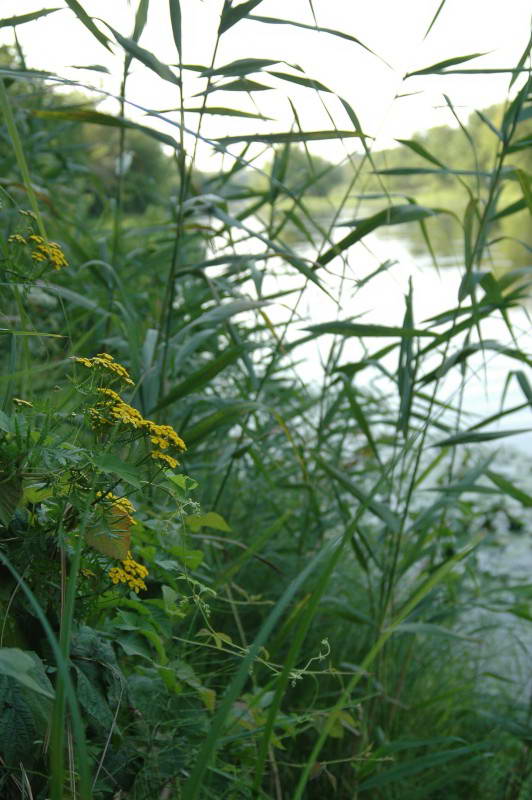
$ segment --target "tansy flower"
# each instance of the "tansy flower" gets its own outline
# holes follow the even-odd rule
[[[69,265],[59,244],[45,239],[41,235],[31,234],[26,242],[35,244],[36,246],[32,251],[31,256],[34,261],[41,262],[49,261],[52,265],[54,269],[58,270]]]
[[[128,587],[137,593],[141,590],[147,589],[144,579],[148,574],[147,568],[135,561],[129,551],[122,563],[123,567],[114,567],[110,569],[108,574],[114,584],[123,583],[128,585]]]
[[[25,245],[27,244],[27,240],[20,234],[16,233],[9,236],[7,241],[9,242],[7,243],[14,243],[18,244]]]
[[[163,461],[168,464],[171,468],[175,468],[178,464],[177,460],[167,454],[160,451],[152,451],[151,456],[154,459]]]
[[[172,445],[182,450],[186,450],[186,445],[173,428],[168,425],[159,425],[150,420],[146,420],[146,425],[148,428],[150,435],[150,439],[154,445],[155,444],[164,449]]]
[[[137,524],[132,515],[135,511],[135,508],[128,498],[124,497],[119,497],[111,492],[107,492],[104,496],[102,492],[98,491],[96,494],[96,498],[101,498],[105,505],[107,500],[109,501],[110,509],[114,512],[114,516],[119,519],[123,518],[130,525]]]
[[[74,357],[74,360],[79,363],[88,368],[96,367],[108,372],[113,373],[113,377],[116,376],[129,385],[134,385],[126,369],[120,364],[114,361],[113,357],[106,353],[101,353],[92,358]]]

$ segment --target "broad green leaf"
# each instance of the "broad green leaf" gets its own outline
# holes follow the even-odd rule
[[[282,80],[291,82],[305,87],[330,93],[333,91],[318,81],[313,80],[309,78],[270,70],[266,74],[274,76]]]
[[[139,0],[139,2],[135,18],[134,30],[131,38],[134,43],[138,43],[146,24],[149,5],[149,0]],[[124,67],[124,73],[128,74],[133,55],[130,52],[126,57]]]
[[[476,113],[485,125],[496,135],[499,140],[503,140],[502,134],[499,130],[491,121],[482,111],[476,110]]]
[[[446,0],[441,0],[440,4],[437,9],[427,29],[423,38],[426,39],[436,22],[445,4]]]
[[[288,25],[317,32],[329,34],[355,43],[374,55],[377,54],[354,36],[338,30],[320,26],[315,26],[280,18],[266,17],[255,15],[249,15],[249,19],[261,22],[261,23],[279,25]]]
[[[529,57],[532,47],[532,33],[529,40],[513,73],[509,86],[510,89],[513,84],[520,74],[522,69],[525,65],[526,62]]]
[[[100,470],[106,474],[113,475],[138,489],[141,488],[141,471],[133,464],[123,461],[119,458],[109,453],[102,453],[93,457],[93,462]]]
[[[86,70],[110,74],[110,70],[106,67],[102,65],[97,64],[93,65],[68,65],[72,69]]]
[[[221,515],[216,512],[212,511],[204,514],[196,514],[190,515],[185,518],[186,525],[195,533],[199,531],[202,527],[206,527],[226,532],[232,532],[230,527]]]
[[[498,341],[486,340],[485,341],[474,343],[467,345],[451,356],[443,361],[441,365],[420,379],[420,383],[423,385],[442,377],[454,367],[465,362],[473,355],[480,352],[490,351],[494,351],[506,356],[530,365],[530,360],[522,351],[503,346]]]
[[[108,311],[103,308],[100,303],[72,290],[62,286],[54,284],[47,284],[46,289],[48,293],[61,297],[72,303],[103,317],[109,317],[110,315]]]
[[[189,569],[194,570],[203,562],[204,554],[201,550],[191,549],[180,546],[173,546],[169,548],[169,552],[179,560],[183,565]]]
[[[526,208],[527,208],[527,203],[524,198],[521,199],[510,204],[500,211],[494,214],[491,218],[491,220],[495,220],[510,215]]]
[[[135,18],[134,33],[133,31],[132,39],[137,43],[144,30],[146,24],[150,0],[139,0],[139,2]]]
[[[520,139],[515,140],[507,147],[506,152],[509,153],[513,153],[532,148],[532,135],[528,135]],[[516,173],[520,171],[517,169]]]
[[[203,96],[216,91],[243,91],[248,92],[270,90],[273,88],[269,86],[246,78],[239,78],[239,79],[223,84],[212,85],[206,90],[193,95],[194,97]]]
[[[400,345],[397,373],[397,385],[400,402],[398,414],[397,429],[402,432],[405,439],[407,438],[411,419],[415,376],[416,372],[416,362],[414,356],[412,337],[402,337]],[[412,282],[410,278],[408,292],[405,298],[405,313],[403,319],[403,329],[412,329],[414,323],[412,293],[413,295]]]
[[[92,18],[88,15],[81,4],[76,0],[66,0],[66,2],[70,8],[76,15],[81,22],[93,35],[107,50],[110,50],[109,44],[109,40],[97,27],[94,23]]]
[[[251,73],[260,71],[267,67],[279,63],[275,60],[256,58],[246,58],[237,60],[229,63],[221,67],[204,69],[200,77],[227,76],[245,76]]]
[[[164,80],[179,86],[181,85],[181,81],[166,64],[162,63],[154,54],[138,45],[134,40],[123,36],[110,26],[109,27],[118,42],[130,56],[138,60]]]
[[[100,729],[107,732],[113,729],[114,724],[113,719],[113,715],[101,691],[96,684],[91,681],[85,674],[81,668],[76,666],[75,670],[76,674],[77,692],[77,696],[80,704],[91,719],[92,723],[96,723]],[[115,732],[120,736],[120,731]]]
[[[487,477],[499,488],[506,494],[512,497],[521,503],[524,507],[532,507],[532,497],[516,486],[501,474],[488,470],[486,473]]]
[[[233,5],[234,0],[224,0],[224,5],[222,11],[220,22],[218,30],[218,35],[222,34],[242,19],[248,16],[249,12],[262,2],[262,0],[248,0],[237,5]]]
[[[182,17],[181,13],[180,0],[169,0],[169,6],[172,30],[175,45],[180,59],[181,59],[182,49]]]
[[[321,323],[305,329],[317,335],[332,334],[344,336],[348,337],[352,336],[361,337],[392,337],[411,338],[416,336],[427,337],[435,337],[436,333],[417,329],[408,329],[400,327],[337,321],[326,323]]]
[[[438,74],[445,70],[448,67],[454,66],[474,59],[487,54],[485,53],[475,53],[473,54],[457,57],[438,62],[428,67],[406,74],[404,78],[407,78],[418,75]]]
[[[522,371],[519,370],[514,372],[516,378],[522,391],[526,398],[529,404],[532,406],[532,388],[526,376]]]
[[[398,625],[393,634],[410,633],[446,637],[466,641],[474,641],[473,637],[463,635],[455,632],[451,629],[433,623],[415,622],[405,622]]]
[[[221,427],[226,427],[229,425],[240,423],[244,420],[247,413],[260,408],[259,404],[251,402],[240,402],[228,405],[220,410],[208,415],[191,427],[186,429],[183,433],[183,437],[189,447],[205,438],[213,431]]]
[[[369,789],[376,789],[391,783],[400,782],[411,776],[435,767],[440,767],[455,759],[470,756],[482,749],[487,749],[484,743],[449,750],[437,751],[424,756],[420,756],[408,762],[401,762],[397,765],[381,772],[361,782],[357,787],[359,791],[365,791]]]
[[[319,141],[336,139],[365,137],[367,135],[356,131],[328,130],[330,131],[314,131],[306,132],[298,131],[268,134],[260,134],[262,133],[222,137],[215,140],[224,147],[230,144],[242,142],[257,142],[271,144],[276,144],[290,142],[300,142]]]
[[[62,10],[59,8],[47,8],[49,9],[44,9],[17,16],[14,16],[0,19],[0,28],[4,27],[13,26],[13,27],[53,13],[58,10]]]
[[[175,149],[179,149],[179,145],[173,137],[151,128],[134,122],[125,118],[115,116],[89,109],[74,109],[70,110],[48,109],[36,109],[31,112],[36,117],[63,120],[69,120],[84,123],[115,127],[125,129],[133,129],[141,131],[152,138]]]
[[[50,497],[54,494],[54,489],[42,483],[38,483],[24,486],[21,503],[25,505],[28,503],[34,504],[42,502]]]
[[[212,115],[237,117],[266,120],[271,120],[271,118],[263,115],[239,110],[222,107],[208,106],[204,107],[195,107],[184,108],[183,110],[188,113],[196,113]]]
[[[360,220],[355,220],[347,224],[355,226],[355,230],[348,234],[330,249],[317,258],[317,262],[320,266],[324,266],[345,250],[379,227],[417,221],[443,213],[448,213],[443,209],[431,208],[410,204],[392,206],[377,213],[370,217]]]
[[[446,169],[407,167],[400,167],[396,168],[391,168],[374,170],[374,174],[381,175],[409,176],[410,175],[445,175],[468,176],[475,176],[487,178],[491,178],[493,173],[479,170],[456,169],[444,168]]]
[[[198,482],[186,475],[182,474],[175,474],[168,471],[165,473],[165,477],[168,481],[176,486],[181,490],[186,493],[187,493],[193,490],[198,487]]]
[[[401,139],[397,139],[396,141],[412,150],[414,152],[427,160],[432,163],[444,169],[446,169],[445,165],[438,159],[434,156],[421,144],[413,140]]]
[[[158,410],[167,406],[184,396],[200,390],[212,380],[217,375],[228,366],[234,363],[241,357],[245,350],[244,346],[238,346],[229,349],[194,372],[182,381],[172,390],[162,398],[152,411]]]
[[[34,336],[54,338],[66,338],[65,336],[58,334],[48,333],[36,331],[20,330],[8,329],[0,328],[0,335],[4,335],[9,334],[13,336]]]
[[[53,690],[50,685],[50,690],[45,689],[37,679],[33,675],[36,669],[36,665],[31,655],[24,651],[17,648],[0,648],[0,674],[6,675],[11,678],[17,681],[22,685],[29,689],[50,699],[54,698]]]
[[[122,631],[117,629],[113,637],[113,641],[117,643],[124,651],[128,656],[144,658],[151,662],[153,661],[152,652],[140,635],[131,631]]]
[[[532,214],[532,186],[531,177],[523,169],[516,169],[516,172],[523,195],[523,200],[525,201],[531,216]],[[532,138],[527,138],[527,146],[532,145]]]
[[[493,431],[480,432],[472,431],[466,431],[458,433],[448,438],[435,443],[433,447],[440,447],[453,446],[458,444],[471,443],[475,443],[494,440],[524,433],[530,432],[531,429],[511,429],[513,430]]]

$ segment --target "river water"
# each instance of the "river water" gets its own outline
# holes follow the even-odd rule
[[[430,257],[412,253],[411,243],[407,237],[372,234],[365,238],[365,243],[356,245],[350,253],[348,273],[340,257],[328,265],[328,275],[323,271],[317,273],[330,294],[331,298],[312,282],[308,283],[297,307],[298,333],[291,332],[290,341],[305,336],[305,327],[331,321],[352,319],[357,322],[395,326],[401,326],[405,310],[405,298],[411,280],[413,292],[414,323],[418,327],[425,319],[458,306],[458,291],[464,270],[455,256],[438,257],[439,269],[435,268]],[[487,350],[468,358],[469,369],[462,401],[465,428],[499,412],[502,407],[508,408],[524,404],[525,398],[515,378],[507,383],[508,373],[513,370],[530,371],[527,365],[496,352]],[[527,354],[532,352],[532,330],[528,307],[522,306],[510,310],[511,333],[499,312],[481,322],[480,327],[483,340],[493,340],[510,348],[518,347]],[[295,350],[298,376],[309,385],[321,382],[323,367],[334,337],[325,335]],[[496,431],[532,428],[531,408],[526,408],[487,426],[485,430]],[[460,371],[456,367],[439,386],[438,396],[441,401],[458,402],[461,382]],[[345,339],[341,363],[355,362],[362,356],[363,350],[358,338]],[[511,437],[507,441],[522,452],[532,455],[532,430]],[[276,276],[266,280],[264,290],[278,291],[290,285],[301,285],[301,280]],[[266,310],[275,322],[287,318],[288,312],[275,307]],[[392,374],[396,372],[398,355],[396,350],[383,362]],[[397,340],[377,338],[370,340],[372,352]],[[387,261],[392,262],[390,266],[365,283],[364,279]],[[447,356],[456,351],[463,339],[459,336],[454,339]],[[427,372],[440,364],[440,357],[436,357],[425,365]],[[394,402],[392,385],[383,389]],[[369,379],[363,371],[357,379],[363,383]],[[495,266],[510,266],[500,261]],[[450,325],[438,327],[438,333]]]
[[[292,341],[304,336],[307,326],[331,321],[352,319],[358,322],[395,326],[402,325],[406,297],[411,282],[413,292],[414,324],[418,327],[424,320],[458,305],[458,291],[463,272],[459,254],[439,257],[439,269],[435,268],[430,258],[416,251],[406,236],[371,234],[349,252],[349,272],[340,257],[331,262],[327,275],[319,273],[332,298],[309,281],[296,307],[297,331],[289,336]],[[509,695],[524,703],[531,689],[532,619],[532,594],[524,590],[522,605],[516,604],[517,612],[507,611],[509,595],[496,592],[483,611],[472,611],[464,617],[464,633],[474,633],[472,652],[481,677],[495,672],[508,681]],[[506,408],[523,404],[526,400],[515,378],[507,382],[510,370],[523,370],[532,384],[529,366],[501,354],[488,350],[470,358],[464,392],[461,401],[464,414],[461,428],[466,428]],[[512,532],[507,514],[493,514],[494,533],[489,546],[482,547],[477,554],[476,570],[495,586],[532,584],[532,510],[509,498],[509,513],[523,525],[519,533]],[[488,450],[496,457],[491,467],[532,496],[532,429],[531,407],[527,407],[482,429],[492,431],[525,429],[517,435],[476,446],[479,451]],[[482,338],[532,353],[532,332],[528,308],[527,304],[510,310],[511,332],[498,312],[480,323]],[[326,335],[295,349],[295,377],[310,385],[320,384],[334,337]],[[460,395],[461,376],[458,368],[447,375],[437,391],[441,401],[457,403]],[[301,278],[270,276],[264,280],[264,294],[303,284]],[[356,362],[363,353],[359,339],[348,338],[339,363]],[[286,308],[274,305],[265,310],[276,323],[289,317],[288,299]],[[384,379],[379,386],[393,405],[399,403],[393,383]],[[483,677],[487,692],[501,692],[501,680]],[[398,356],[396,350],[385,361],[386,368],[394,375]],[[364,279],[387,260],[394,263],[364,284]],[[394,340],[377,338],[370,340],[372,352]],[[357,374],[358,384],[368,387],[371,380],[366,371]],[[462,338],[456,336],[447,355],[451,355],[461,346]],[[497,268],[512,268],[511,264],[500,259],[491,265]],[[425,365],[428,371],[440,364],[440,356]],[[484,496],[476,495],[473,503],[488,506]]]

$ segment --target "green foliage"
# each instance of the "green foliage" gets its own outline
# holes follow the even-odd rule
[[[97,94],[62,94],[26,67],[19,48],[3,51],[1,207],[0,450],[0,794],[5,798],[102,800],[158,798],[338,798],[520,800],[531,795],[530,718],[516,675],[499,666],[503,617],[520,645],[532,618],[532,589],[526,576],[498,575],[491,554],[529,531],[532,490],[525,474],[508,474],[498,452],[482,447],[522,428],[497,428],[502,419],[528,407],[532,395],[524,369],[531,364],[513,315],[528,297],[530,272],[513,252],[529,253],[523,221],[530,211],[530,86],[524,54],[512,76],[508,103],[461,120],[447,98],[458,129],[437,128],[377,154],[348,102],[338,97],[351,125],[304,132],[295,106],[291,129],[272,131],[260,109],[245,107],[246,98],[281,84],[335,100],[333,91],[292,64],[254,56],[206,66],[181,63],[187,22],[175,0],[167,6],[178,63],[169,65],[139,43],[151,9],[139,0],[129,37],[90,17],[80,3],[68,0],[69,12],[107,49],[111,32],[122,60],[122,82],[116,113],[99,111]],[[410,283],[398,319],[364,320],[356,292],[394,268],[392,257],[362,274],[357,259],[378,235],[394,254],[391,234],[406,227],[417,232],[414,247],[436,263],[451,237],[460,236],[462,276],[456,301],[427,320]],[[174,88],[179,121],[172,135],[129,119],[128,79],[134,65]],[[217,24],[217,38],[234,36],[250,22],[267,27],[286,25],[337,38],[378,57],[349,33],[254,13],[261,1],[227,2]],[[463,397],[488,357],[502,358],[507,377],[496,413],[472,419]],[[258,131],[204,138],[204,116],[253,118]],[[356,148],[336,166],[313,153],[313,142],[339,138]],[[418,77],[470,69],[474,54],[449,58],[416,73]],[[207,144],[224,157],[217,172],[200,173],[196,149]],[[511,268],[492,268],[492,253],[510,241]],[[494,317],[505,325],[509,339],[486,338],[484,325]],[[317,362],[321,359],[312,383],[303,383],[297,360]],[[305,300],[312,306],[334,302],[331,313],[305,317]],[[38,25],[48,8],[7,22]],[[231,93],[231,103],[206,101],[213,91]],[[522,404],[507,405],[507,388],[516,385]]]

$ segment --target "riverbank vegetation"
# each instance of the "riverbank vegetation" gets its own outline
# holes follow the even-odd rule
[[[508,448],[532,402],[525,320],[530,280],[530,45],[508,72],[508,99],[448,132],[436,129],[380,154],[345,98],[343,127],[305,133],[296,115],[289,131],[257,126],[255,135],[203,138],[203,118],[242,113],[238,97],[259,99],[263,82],[304,87],[313,103],[330,90],[291,67],[249,58],[222,65],[183,65],[180,4],[171,0],[164,23],[172,26],[176,55],[169,65],[141,45],[151,6],[140,0],[128,34],[115,31],[66,0],[82,31],[121,59],[122,81],[113,112],[96,90],[47,72],[17,45],[4,48],[0,72],[1,158],[0,441],[0,795],[7,800],[133,800],[378,798],[382,800],[525,800],[532,792],[530,680],[520,673],[532,612],[526,545],[519,551],[523,569],[504,570],[505,551],[528,540],[532,519],[528,456]],[[416,248],[436,272],[444,240],[459,241],[461,278],[451,305],[428,318],[417,303],[415,277],[397,292],[394,240],[383,235],[404,228],[416,231]],[[128,77],[134,66],[169,84],[180,105],[174,115],[128,105]],[[217,41],[253,19],[268,30],[280,21],[253,15],[260,1],[221,5]],[[359,292],[385,276],[397,318],[380,309],[368,319]],[[504,372],[499,386],[487,385],[497,410],[471,409],[466,399],[475,381],[488,382],[494,359]],[[312,153],[314,139],[340,139],[354,150],[335,167]],[[199,124],[184,125],[191,79],[201,82]],[[217,172],[198,168],[196,142],[224,154]],[[424,69],[428,77],[476,63],[465,55]],[[55,11],[48,9],[1,22],[2,26],[38,25]],[[506,264],[500,269],[498,248],[510,242]]]

